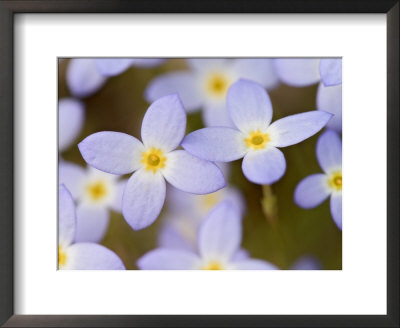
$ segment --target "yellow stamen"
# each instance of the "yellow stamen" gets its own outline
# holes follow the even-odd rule
[[[213,72],[207,76],[205,83],[205,87],[206,91],[211,97],[216,98],[224,99],[225,98],[230,85],[230,80],[226,74],[219,72]]]
[[[62,247],[60,245],[58,248],[58,264],[59,268],[60,268],[66,265],[67,260],[67,256]]]
[[[210,261],[212,262],[209,262],[206,266],[202,267],[202,270],[224,270],[223,266],[219,263],[214,261]]]
[[[257,130],[253,131],[250,132],[247,138],[245,138],[245,142],[248,148],[251,148],[255,150],[262,149],[264,149],[266,145],[270,140],[270,136],[266,133],[262,133],[258,128]]]
[[[164,155],[162,151],[162,150],[155,148],[151,148],[151,149],[147,151],[142,153],[142,158],[141,163],[145,165],[145,169],[153,171],[153,173],[155,173],[160,169],[164,168],[167,159]]]
[[[332,174],[331,175],[328,181],[330,187],[335,190],[337,191],[341,191],[342,189],[342,173],[340,172],[336,172]]]
[[[103,199],[108,193],[108,189],[104,181],[101,180],[97,180],[88,184],[86,188],[87,193],[92,201],[99,201]]]

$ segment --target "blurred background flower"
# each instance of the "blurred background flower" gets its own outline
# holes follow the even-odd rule
[[[241,247],[246,250],[240,256],[260,259],[271,263],[282,269],[291,269],[297,266],[296,262],[304,256],[313,258],[318,265],[311,266],[316,269],[342,269],[342,235],[331,217],[329,201],[311,209],[303,209],[295,204],[293,194],[298,183],[304,178],[321,170],[315,153],[316,145],[320,132],[299,144],[282,149],[288,169],[282,179],[272,185],[257,185],[248,181],[243,174],[240,161],[230,162],[225,169],[230,173],[225,175],[229,188],[221,190],[221,195],[211,195],[200,196],[184,194],[193,201],[182,198],[181,202],[168,198],[159,218],[148,228],[135,232],[126,222],[120,213],[111,209],[109,225],[100,243],[114,252],[121,258],[127,269],[137,269],[137,260],[150,251],[161,246],[164,227],[175,227],[176,222],[182,222],[177,217],[187,218],[184,208],[189,207],[195,208],[198,213],[206,211],[216,202],[229,197],[230,190],[237,191],[237,205],[243,200],[243,217],[242,221],[243,237]],[[59,99],[70,98],[78,99],[85,109],[83,118],[76,123],[65,130],[74,135],[71,142],[59,149],[63,160],[85,167],[86,164],[78,150],[77,144],[92,133],[103,131],[116,131],[139,137],[143,117],[150,104],[146,90],[160,77],[181,72],[194,73],[194,68],[186,59],[155,59],[156,64],[146,66],[125,63],[125,67],[116,73],[103,74],[93,59],[67,59],[59,62]],[[259,68],[259,77],[272,81],[270,85],[263,84],[269,94],[274,112],[273,122],[286,116],[317,109],[321,109],[335,114],[339,123],[333,128],[341,133],[341,85],[325,86],[321,80],[318,64],[314,80],[306,84],[294,86],[280,78],[272,59],[268,59],[268,71],[262,64]],[[187,121],[186,134],[206,126],[204,107],[205,102],[198,101],[187,108]],[[178,236],[192,248],[198,235],[194,232],[202,220],[196,213],[188,221],[188,229],[176,227],[176,232],[189,231],[186,237],[184,232]],[[74,120],[73,111],[67,113],[67,117],[62,117],[60,105],[59,122],[59,142],[61,141],[62,125],[69,120]],[[329,99],[321,96],[322,90],[329,90]],[[225,59],[226,63],[234,63],[235,59]],[[321,108],[321,103],[333,108]],[[181,97],[185,103],[185,94],[180,94]],[[258,72],[253,66],[249,71]]]

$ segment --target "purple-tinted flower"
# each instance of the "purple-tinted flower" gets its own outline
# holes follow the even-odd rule
[[[266,88],[270,89],[277,85],[278,80],[273,68],[273,64],[272,59],[187,59],[189,70],[171,72],[157,77],[150,83],[145,92],[145,97],[149,103],[163,96],[175,92],[179,94],[188,112],[192,112],[203,107],[203,120],[207,126],[231,126],[232,123],[226,110],[225,103],[226,95],[230,86],[240,78],[245,78],[256,81]]]
[[[85,115],[85,108],[83,103],[75,99],[71,98],[64,98],[59,100],[58,106],[59,116],[58,114],[59,126],[59,137],[58,141],[59,147],[59,151],[61,152],[65,150],[72,145],[72,144],[80,134],[84,123]]]
[[[318,162],[324,173],[314,174],[303,179],[296,188],[294,195],[295,203],[299,206],[307,209],[316,207],[330,196],[330,210],[334,221],[340,230],[342,227],[342,145],[341,140],[337,133],[327,129],[319,138],[317,144],[316,151]]]
[[[68,65],[66,73],[66,81],[70,91],[73,96],[80,98],[88,97],[96,92],[103,86],[107,79],[98,72],[97,68],[94,63],[93,59],[89,58],[75,58],[71,59]]]
[[[182,192],[175,188],[171,188],[168,193],[167,200],[167,212],[164,219],[164,223],[159,234],[159,246],[164,247],[175,247],[195,250],[197,247],[197,232],[200,225],[204,218],[210,211],[213,208],[222,201],[227,200],[242,213],[245,207],[244,200],[239,190],[231,186],[206,195],[195,195]]]
[[[294,262],[290,268],[290,270],[319,270],[322,268],[321,264],[319,260],[313,256],[312,256],[306,255],[308,256],[303,256],[299,258]]]
[[[132,66],[141,67],[152,67],[160,65],[166,61],[162,58],[99,58],[94,60],[96,65],[99,72],[104,76],[115,76],[121,74]]]
[[[310,137],[322,129],[331,118],[332,114],[320,111],[313,111],[289,116],[271,123],[273,112],[270,98],[262,86],[254,82],[241,79],[232,85],[227,95],[227,106],[231,119],[237,128],[219,127],[213,127],[201,129],[193,132],[186,136],[182,143],[182,147],[190,153],[202,159],[220,162],[230,162],[244,157],[242,164],[242,169],[247,179],[258,184],[270,184],[276,182],[283,176],[286,169],[286,163],[283,153],[276,147],[285,147],[296,144]]]
[[[224,201],[215,207],[207,216],[201,224],[198,234],[198,253],[188,250],[172,248],[159,248],[149,252],[139,259],[137,263],[138,267],[143,270],[194,270],[198,269],[203,270],[230,270],[234,269],[251,270],[272,270],[277,268],[270,263],[262,260],[248,258],[245,256],[240,255],[240,246],[242,237],[241,222],[242,218],[240,212],[228,201]]]
[[[77,220],[75,242],[98,242],[102,240],[105,235],[109,225],[110,216],[109,211],[111,209],[118,212],[121,212],[123,190],[127,180],[118,180],[119,176],[106,173],[90,167],[85,169],[75,164],[63,161],[59,165],[59,182],[65,185],[71,192],[77,203]]]
[[[311,85],[320,82],[317,93],[317,109],[331,113],[335,115],[327,126],[340,132],[342,129],[342,58],[334,58],[332,59],[275,59],[275,66],[277,74],[283,82],[291,86],[300,87]]]
[[[183,150],[175,150],[179,145],[184,137],[186,126],[186,115],[182,104],[178,96],[175,94],[163,97],[151,104],[144,117],[141,130],[142,142],[132,136],[117,132],[101,132],[90,135],[78,145],[83,157],[88,164],[104,172],[119,175],[127,174],[136,171],[128,181],[123,193],[122,212],[125,218],[134,230],[143,229],[153,223],[159,214],[163,206],[166,193],[166,180],[175,187],[188,193],[205,194],[214,192],[225,186],[225,180],[219,168],[213,163],[198,158]]]
[[[74,243],[76,224],[76,215],[74,202],[72,196],[68,190],[64,185],[59,185],[59,220],[58,229],[59,235],[58,258],[58,269],[83,270],[121,270],[125,269],[124,265],[120,259],[115,253],[101,245],[93,243]]]

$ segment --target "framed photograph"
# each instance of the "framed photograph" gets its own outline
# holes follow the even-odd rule
[[[75,327],[210,326],[322,327],[326,326],[399,327],[398,251],[399,191],[399,65],[399,1],[299,2],[243,2],[184,4],[180,2],[92,1],[84,4],[73,1],[15,1],[0,1],[1,40],[1,155],[0,286],[0,322],[4,327],[71,326]]]

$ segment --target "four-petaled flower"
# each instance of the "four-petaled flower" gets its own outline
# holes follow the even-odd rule
[[[151,104],[144,117],[141,129],[142,142],[132,136],[123,133],[113,132],[101,132],[90,135],[78,145],[82,156],[88,164],[100,170],[113,174],[122,175],[136,171],[129,179],[123,193],[122,208],[123,216],[134,230],[145,228],[154,222],[163,207],[166,193],[166,185],[165,180],[180,190],[191,193],[204,194],[214,192],[225,186],[225,180],[221,171],[215,164],[198,158],[183,150],[175,150],[180,144],[184,136],[186,127],[186,113],[178,96],[174,94],[159,99]]]
[[[186,136],[182,143],[182,147],[190,153],[202,159],[220,162],[230,162],[244,157],[242,164],[242,169],[247,179],[258,184],[270,184],[276,182],[283,176],[286,169],[286,163],[283,153],[276,147],[285,147],[299,143],[320,131],[334,115],[321,111],[312,111],[289,116],[278,120],[271,124],[273,111],[270,99],[267,93],[260,84],[250,81],[241,79],[230,87],[227,97],[227,106],[231,119],[237,128],[219,127],[213,127],[201,129],[193,132]]]
[[[117,255],[112,251],[101,245],[93,243],[74,243],[76,227],[76,217],[74,201],[71,194],[64,185],[59,185],[59,213],[58,230],[59,234],[58,255],[58,269],[83,270],[124,270],[125,266]]]
[[[224,201],[215,207],[202,222],[198,234],[198,253],[189,250],[169,248],[159,248],[149,252],[140,258],[137,263],[138,267],[143,270],[236,270],[273,270],[278,268],[267,261],[245,257],[237,254],[241,252],[240,247],[242,235],[241,225],[241,212],[228,201]]]
[[[240,78],[246,78],[258,82],[266,88],[271,89],[277,85],[278,80],[274,71],[272,59],[202,59],[186,59],[190,70],[170,72],[157,77],[150,83],[145,92],[145,97],[149,103],[163,96],[172,93],[177,92],[181,98],[187,111],[190,112],[203,108],[203,120],[206,126],[232,126],[231,120],[226,110],[225,103],[226,95],[230,86]]]
[[[109,211],[111,209],[118,212],[121,212],[123,190],[127,180],[118,180],[118,176],[103,172],[91,167],[86,169],[75,164],[63,161],[59,165],[59,183],[62,183],[69,189],[77,203],[77,221],[75,242],[98,242],[102,240],[106,232],[109,225],[110,216]]]
[[[294,197],[296,204],[304,209],[313,208],[317,206],[330,196],[330,209],[332,218],[340,230],[342,227],[342,146],[341,140],[337,133],[331,130],[327,130],[319,137],[316,149],[316,153],[319,164],[324,173],[314,174],[303,179],[297,186],[295,190]]]

